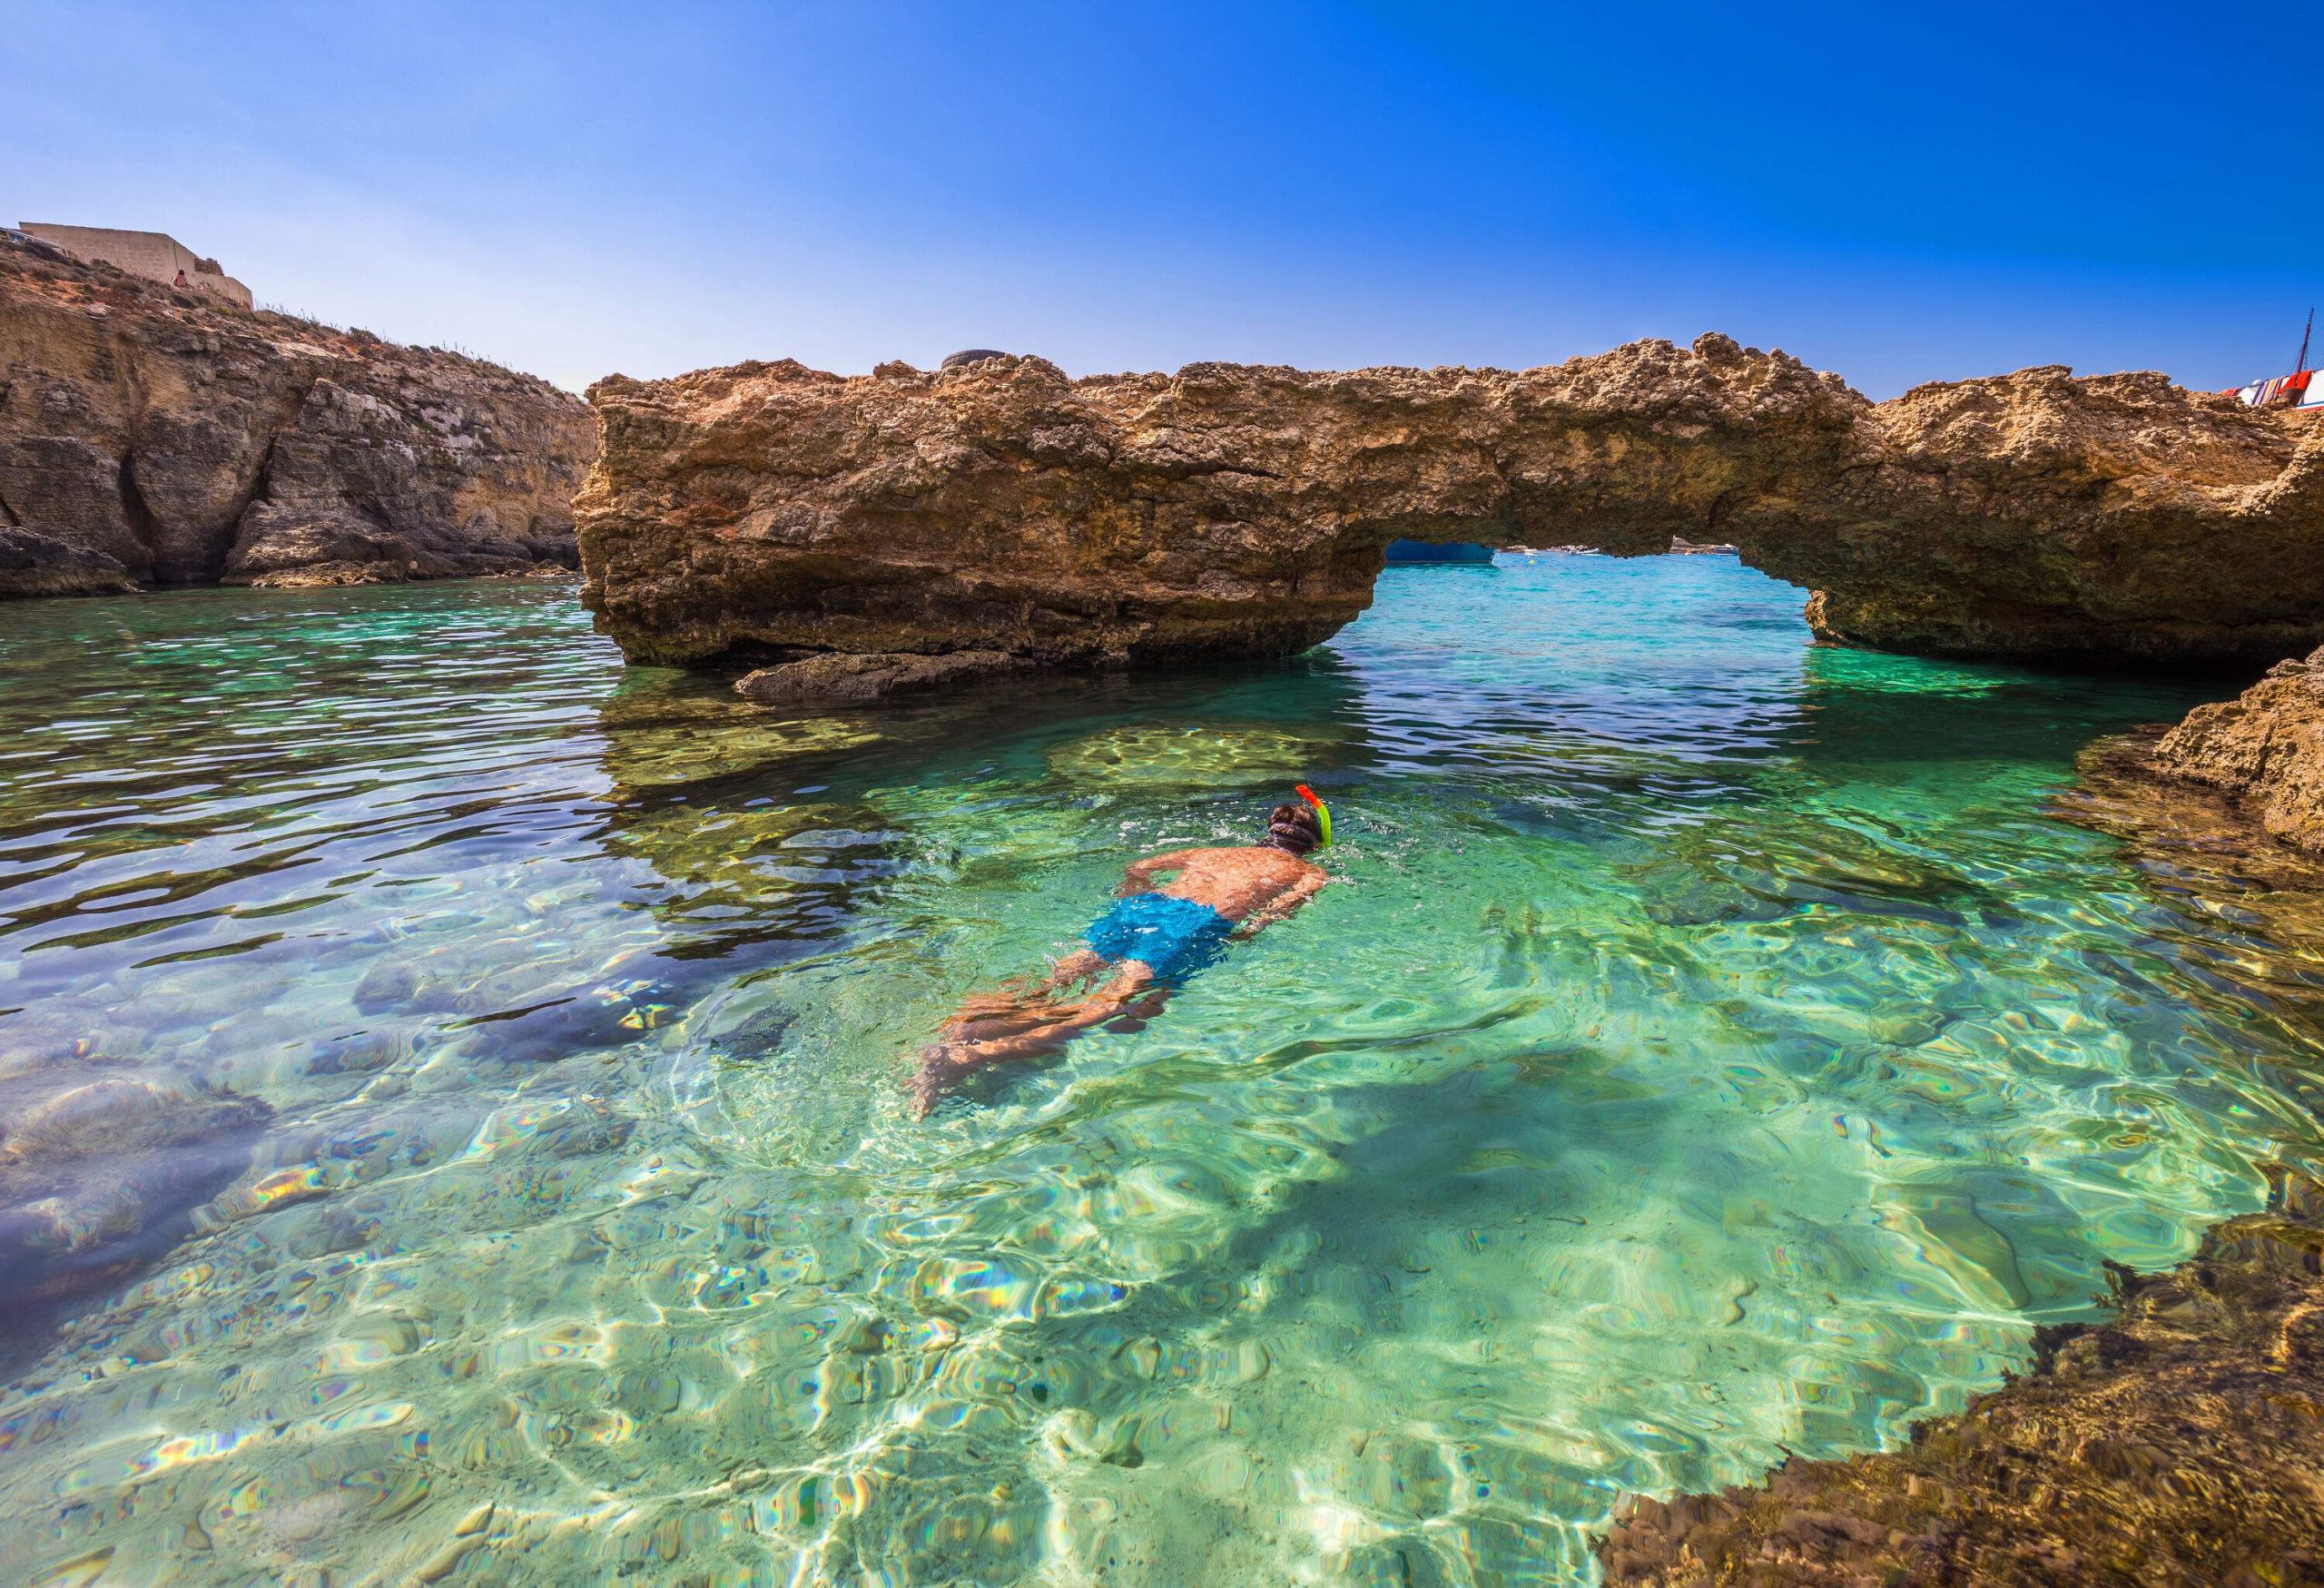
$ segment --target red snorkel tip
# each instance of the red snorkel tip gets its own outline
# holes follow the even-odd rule
[[[1295,785],[1295,792],[1312,808],[1321,807],[1322,803],[1320,799],[1310,787],[1304,783]]]

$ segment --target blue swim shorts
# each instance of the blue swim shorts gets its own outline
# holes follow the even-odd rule
[[[1157,981],[1176,984],[1217,960],[1235,929],[1235,923],[1210,906],[1162,893],[1150,892],[1122,899],[1083,934],[1091,951],[1109,962],[1137,960],[1152,968]]]

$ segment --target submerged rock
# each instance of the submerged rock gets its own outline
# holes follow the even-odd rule
[[[58,1301],[121,1279],[167,1249],[186,1229],[191,1210],[242,1170],[271,1110],[260,1101],[217,1093],[165,1069],[66,1060],[0,1079],[0,1337],[25,1321],[16,1310]]]
[[[2324,1514],[2314,1502],[2324,1482],[2324,1204],[2314,1183],[2298,1179],[2281,1187],[2273,1209],[2214,1228],[2196,1257],[2166,1275],[2120,1277],[2120,1313],[2114,1323],[2043,1329],[2029,1373],[1953,1416],[1921,1425],[1907,1449],[1847,1460],[1787,1463],[1765,1486],[1637,1504],[1600,1546],[1607,1583],[1649,1588],[1897,1588],[1927,1584],[2114,1584],[2123,1588],[2242,1588],[2324,1582]]]
[[[735,689],[744,699],[759,705],[783,705],[820,702],[852,703],[930,689],[973,677],[1023,669],[1031,665],[1026,659],[994,651],[966,651],[937,655],[832,653],[751,672],[736,682]]]
[[[542,381],[449,351],[397,346],[373,336],[181,292],[105,266],[85,265],[0,232],[0,594],[48,594],[143,582],[337,583],[525,571],[544,563],[576,564],[569,499],[595,448],[594,424],[582,403]]]
[[[2324,642],[2324,427],[2137,374],[2077,379],[2060,368],[1923,388],[1880,405],[1790,358],[1707,334],[1688,350],[1652,340],[1538,370],[1380,369],[1334,373],[1208,363],[1163,374],[1070,378],[1043,359],[987,352],[934,373],[887,363],[873,377],[839,378],[785,360],[646,382],[613,376],[593,387],[605,449],[576,502],[588,605],[632,659],[695,665],[751,646],[873,654],[996,649],[1052,662],[1272,656],[1313,646],[1364,610],[1390,541],[1584,544],[1620,555],[1661,554],[1680,539],[1737,547],[1747,562],[1815,590],[1808,616],[1827,637],[1905,651],[2090,661],[2266,661]]]

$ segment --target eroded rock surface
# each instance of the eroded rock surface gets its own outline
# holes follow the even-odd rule
[[[1708,341],[1698,354],[1648,343],[1546,370],[1502,371],[1380,370],[1335,374],[1224,365],[1193,365],[1177,374],[1070,379],[1039,358],[988,357],[931,375],[891,363],[872,377],[844,380],[786,363],[749,364],[651,383],[612,378],[594,387],[606,451],[577,501],[590,597],[608,630],[634,658],[696,663],[747,645],[863,652],[998,649],[1053,661],[1155,660],[1295,652],[1328,636],[1364,610],[1390,538],[1521,538],[1529,523],[1586,523],[1613,549],[1665,549],[1677,519],[1707,525],[1723,497],[1805,466],[1836,469],[1869,406],[1837,380],[1787,360]]]
[[[1005,652],[967,651],[939,655],[829,653],[751,672],[737,681],[734,688],[744,699],[759,705],[810,704],[819,702],[853,703],[940,687],[975,677],[1020,670],[1032,664]]]
[[[0,526],[0,597],[128,593],[138,588],[124,567],[112,557],[20,528]]]
[[[1955,1416],[1924,1425],[1907,1449],[1849,1461],[1790,1462],[1764,1486],[1638,1504],[1600,1548],[1608,1583],[1649,1588],[1901,1588],[1972,1583],[2014,1588],[2068,1583],[2141,1588],[2255,1588],[2324,1583],[2324,1444],[2316,1432],[2324,1410],[2324,1210],[2310,1182],[2284,1186],[2276,1210],[2217,1226],[2196,1258],[2168,1274],[2124,1279],[2117,1322],[2043,1331],[2032,1371]]]
[[[2155,374],[2075,379],[2057,369],[1925,388],[1876,406],[1832,376],[1711,334],[1686,350],[1654,340],[1532,371],[1381,369],[1335,374],[1205,363],[1167,375],[1068,377],[1039,358],[987,355],[934,373],[895,363],[845,380],[795,363],[750,363],[653,383],[612,377],[593,388],[605,448],[576,505],[589,604],[633,659],[693,664],[759,648],[881,653],[996,649],[1052,662],[1281,655],[1316,643],[1364,610],[1390,538],[1591,545],[1623,556],[1664,552],[1674,538],[1738,546],[1746,561],[1816,590],[1809,616],[1828,636],[1905,650],[2095,661],[2265,662],[2324,641],[2324,427],[2179,389]]]
[[[2303,658],[2282,661],[2238,698],[2196,707],[2181,723],[2151,742],[2125,741],[2113,747],[2112,764],[2172,783],[2198,784],[2230,798],[2270,836],[2314,855],[2324,855],[2324,648]]]
[[[58,545],[74,552],[21,574],[0,566],[0,594],[43,594],[103,587],[87,558],[110,558],[123,577],[153,583],[338,583],[505,572],[576,560],[568,501],[596,446],[586,407],[542,381],[446,351],[407,348],[277,314],[250,311],[67,257],[0,232],[0,527],[34,536],[25,557]]]
[[[2261,666],[2324,640],[2324,426],[2312,415],[2250,409],[2223,396],[2189,391],[2152,372],[2075,378],[2063,368],[2037,368],[1999,377],[1923,386],[1874,409],[1881,444],[1790,524],[1768,524],[1745,557],[1818,593],[1810,618],[1826,636],[1905,651],[2103,662],[2183,661]]]

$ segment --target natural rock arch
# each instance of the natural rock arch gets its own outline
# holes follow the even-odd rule
[[[1587,543],[1621,556],[1665,551],[1673,536],[1735,542],[1748,563],[1816,591],[1808,614],[1827,636],[1905,650],[2092,662],[2260,663],[2324,641],[2324,428],[2175,388],[2157,374],[2075,379],[2060,368],[1920,389],[1881,405],[1790,358],[1707,334],[1687,350],[1656,340],[1530,371],[1384,369],[1336,373],[1203,363],[1169,374],[1070,378],[1039,358],[999,356],[933,374],[891,363],[865,378],[756,362],[650,383],[613,377],[592,388],[604,444],[577,506],[588,604],[632,659],[697,665],[738,653],[991,651],[1065,663],[1279,655],[1319,642],[1364,610],[1390,538]]]

